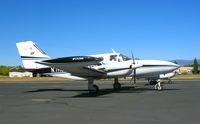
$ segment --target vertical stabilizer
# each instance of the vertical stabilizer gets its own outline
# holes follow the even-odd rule
[[[17,47],[23,63],[24,67],[24,68],[29,69],[37,69],[46,68],[48,67],[37,63],[34,62],[36,62],[47,59],[49,59],[51,58],[37,46],[34,42],[30,41],[26,41],[22,42],[16,43]]]

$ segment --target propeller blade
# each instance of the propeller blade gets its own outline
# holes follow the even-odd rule
[[[132,83],[134,77],[132,75],[131,81],[130,79],[130,83]]]
[[[131,85],[133,80],[134,80],[133,84],[135,88],[136,82],[136,69],[133,69],[133,75],[130,81]]]
[[[136,69],[137,68],[133,67],[134,64],[135,66],[135,60],[133,54],[132,50],[131,53],[133,62],[132,65],[133,76],[132,77],[130,81],[131,84],[134,79],[134,83],[133,84],[135,88],[136,82]]]
[[[136,84],[136,67],[134,70],[134,76],[133,74],[134,80],[134,88]]]
[[[133,63],[134,65],[135,63],[135,61],[132,50],[131,52]]]

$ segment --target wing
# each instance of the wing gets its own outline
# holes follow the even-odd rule
[[[69,73],[70,73],[75,76],[82,77],[86,77],[84,78],[91,77],[98,77],[103,75],[105,73],[102,71],[98,71],[100,70],[93,69],[87,66],[95,65],[100,64],[98,63],[104,59],[102,57],[98,58],[99,57],[85,56],[72,56],[74,57],[69,57],[53,59],[46,60],[41,62],[36,62],[43,65],[47,65],[48,66],[57,68]]]

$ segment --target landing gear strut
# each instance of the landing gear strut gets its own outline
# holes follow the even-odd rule
[[[88,89],[90,94],[97,94],[99,90],[98,86],[96,85],[94,85],[94,79],[90,78],[88,80]]]
[[[121,85],[118,80],[118,78],[115,78],[115,80],[113,86],[114,90],[120,90],[121,89]]]

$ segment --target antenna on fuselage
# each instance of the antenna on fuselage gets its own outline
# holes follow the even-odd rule
[[[116,53],[112,47],[111,49],[113,53]]]

